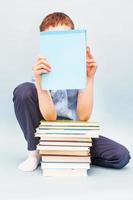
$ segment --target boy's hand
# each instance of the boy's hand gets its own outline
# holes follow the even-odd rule
[[[86,52],[86,60],[87,74],[87,79],[91,79],[94,78],[95,73],[97,69],[97,65],[96,61],[93,57],[90,51],[90,49],[91,48],[87,47]]]
[[[46,58],[42,57],[38,57],[37,61],[34,66],[33,68],[33,72],[35,76],[35,78],[41,77],[40,76],[41,74],[50,72],[51,71],[51,67]]]
[[[40,86],[41,78],[41,74],[46,73],[52,72],[51,71],[51,67],[46,58],[45,58],[41,56],[39,57],[38,58],[34,66],[33,67],[33,71],[35,79],[36,84],[38,85],[39,84]]]

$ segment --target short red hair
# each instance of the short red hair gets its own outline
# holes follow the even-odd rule
[[[63,25],[71,26],[69,27],[72,29],[74,29],[74,24],[72,20],[69,16],[64,13],[60,12],[56,12],[52,13],[46,16],[43,20],[40,26],[40,32],[44,31],[51,26],[54,27],[60,24]]]

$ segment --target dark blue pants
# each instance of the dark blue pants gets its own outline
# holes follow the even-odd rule
[[[23,132],[28,145],[28,150],[35,150],[37,145],[39,141],[39,138],[34,137],[34,134],[39,124],[41,119],[43,119],[43,118],[40,112],[39,107],[37,93],[36,89],[34,84],[30,83],[23,83],[16,87],[13,93],[13,98],[15,114],[19,124]],[[122,145],[116,142],[102,136],[101,136],[97,139],[93,139],[93,147],[91,148],[92,164],[101,166],[106,167],[115,168],[119,169],[122,168],[129,162],[130,158],[129,151]]]

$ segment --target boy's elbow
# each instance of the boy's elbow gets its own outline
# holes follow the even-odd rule
[[[82,110],[82,112],[77,109],[77,115],[80,121],[88,121],[89,120],[91,116],[91,112],[83,112]]]
[[[80,121],[88,121],[89,120],[91,115],[89,114],[81,114],[77,112],[78,117]]]
[[[89,117],[87,116],[80,116],[78,117],[80,121],[88,121],[89,119]]]
[[[44,119],[47,121],[56,121],[57,117],[57,114],[52,114],[54,113],[50,114],[46,116],[44,116]]]

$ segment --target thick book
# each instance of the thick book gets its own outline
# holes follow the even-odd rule
[[[85,88],[87,83],[86,74],[86,30],[66,30],[64,31],[49,31],[41,32],[40,35],[40,54],[47,58],[47,59],[49,63],[52,67],[52,71],[50,73],[46,73],[42,74],[41,81],[42,90],[43,89],[47,90],[70,89],[83,89]]]
[[[91,160],[89,156],[84,157],[86,156],[81,157],[83,156],[42,156],[42,162],[45,162],[43,163],[48,162],[65,162],[63,163],[68,162],[79,162],[77,163],[84,162],[85,164],[85,162],[89,163],[87,162],[91,163]]]

